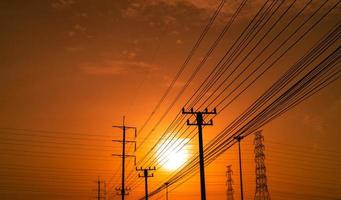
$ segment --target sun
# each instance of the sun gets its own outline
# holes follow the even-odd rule
[[[161,166],[165,169],[169,171],[173,171],[178,169],[184,165],[188,159],[189,157],[189,147],[188,143],[189,139],[167,139],[169,140],[164,140],[157,150],[157,159]]]

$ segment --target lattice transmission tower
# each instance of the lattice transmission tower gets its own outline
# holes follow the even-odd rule
[[[268,190],[266,173],[265,160],[264,148],[265,149],[263,142],[264,140],[263,134],[262,136],[262,131],[257,131],[255,134],[254,144],[255,146],[254,154],[255,152],[255,157],[256,171],[255,169],[256,177],[256,185],[255,200],[270,200],[270,195]]]
[[[231,165],[227,166],[227,173],[226,171],[227,180],[226,185],[227,183],[227,200],[234,200],[234,191],[232,186],[233,184],[232,175],[233,173],[231,169]]]

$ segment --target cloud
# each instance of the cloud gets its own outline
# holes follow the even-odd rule
[[[325,122],[323,117],[315,114],[309,113],[303,113],[302,121],[302,122],[305,126],[310,127],[313,131],[320,132],[324,132],[325,128]]]
[[[53,8],[58,9],[68,8],[72,6],[75,2],[74,0],[60,0],[53,2],[51,5]]]
[[[87,34],[87,29],[86,27],[79,24],[75,24],[71,29],[71,30],[68,31],[67,34],[69,37],[73,37],[80,34],[83,35],[90,36],[88,35]]]
[[[168,15],[169,16],[164,16],[163,19],[163,23],[167,25],[172,24],[174,24],[176,20],[176,18],[172,16]]]
[[[335,101],[330,104],[330,108],[329,109],[328,114],[331,114],[336,112],[340,112],[341,110],[341,97],[338,97]]]
[[[74,27],[75,30],[79,32],[84,33],[86,31],[86,27],[83,26],[79,24],[75,24]]]
[[[197,9],[207,10],[210,12],[217,9],[218,5],[220,4],[222,0],[151,0],[146,2],[146,4],[150,6],[154,5],[159,5],[161,4],[169,6],[182,6],[191,7]],[[221,11],[221,12],[226,14],[230,14],[234,13],[237,8],[241,3],[241,1],[237,0],[225,0],[225,3]],[[254,0],[247,3],[249,4],[253,7],[258,7],[264,2],[259,0]]]
[[[220,1],[218,0],[214,1],[200,0],[150,0],[146,1],[140,0],[132,0],[128,5],[128,6],[121,10],[122,16],[126,18],[148,18],[148,16],[152,15],[152,17],[155,17],[154,14],[158,14],[158,18],[162,23],[167,25],[172,24],[178,19],[172,15],[177,14],[173,12],[170,13],[168,12],[175,9],[183,15],[183,10],[189,10],[187,9],[194,10],[200,9],[207,10],[215,10]],[[164,12],[161,13],[157,11],[159,6]],[[190,15],[190,13],[186,13]]]
[[[169,75],[165,75],[162,77],[163,79],[162,83],[166,83],[164,84],[168,87],[170,86],[172,82],[174,77],[173,77]],[[181,80],[177,80],[174,85],[174,87],[183,87],[185,84],[185,82]]]
[[[84,73],[92,75],[109,75],[114,76],[127,74],[146,73],[159,70],[159,67],[153,64],[146,63],[141,61],[131,61],[120,60],[116,61],[104,61],[101,65],[89,64],[90,63],[84,64],[80,67],[83,72]]]
[[[199,0],[152,0],[147,2],[153,5],[160,4],[160,3],[172,6],[176,6],[180,4],[186,4],[191,5],[197,8],[208,9],[212,9],[216,8],[217,4],[221,1],[215,0],[217,1]]]
[[[82,46],[66,46],[65,49],[67,52],[73,53],[83,51],[86,49]]]
[[[131,59],[135,58],[137,54],[135,53],[137,52],[132,51],[124,50],[122,53],[123,56],[128,58]]]
[[[206,23],[209,18],[218,7],[222,0],[206,1],[208,0],[150,0],[146,1],[138,0],[132,0],[126,7],[122,8],[121,13],[122,17],[131,20],[147,21],[150,27],[159,28],[168,27],[169,33],[173,27],[181,28],[178,26],[183,26],[189,21],[191,21],[190,27],[200,26],[204,23]],[[220,23],[225,23],[226,21],[236,10],[240,6],[241,2],[236,0],[226,1],[226,2],[221,11],[217,21]],[[244,18],[254,14],[260,6],[261,5],[259,0],[248,2],[247,4],[239,15],[239,18]]]
[[[134,18],[138,16],[139,14],[137,9],[132,7],[128,7],[128,8],[122,11],[123,16],[130,18]]]

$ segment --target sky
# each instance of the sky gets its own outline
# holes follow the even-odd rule
[[[188,64],[174,84],[173,81],[191,50],[219,5],[221,1],[189,0],[34,0],[27,2],[16,0],[2,0],[0,4],[0,147],[0,191],[1,199],[22,200],[38,199],[65,200],[96,199],[99,179],[102,189],[106,188],[106,199],[120,199],[115,190],[121,183],[121,159],[111,154],[121,154],[121,143],[111,141],[122,139],[122,130],[111,127],[121,125],[125,115],[125,125],[137,128],[137,138],[132,130],[127,131],[127,139],[136,141],[138,149],[135,153],[133,143],[127,144],[127,154],[135,155],[138,164],[146,164],[134,166],[134,158],[126,158],[126,185],[132,189],[126,199],[138,199],[144,196],[144,180],[138,177],[135,167],[153,167],[145,159],[158,160],[162,147],[167,140],[161,135],[172,136],[181,130],[166,131],[168,126],[219,61],[266,1],[265,0],[247,1],[217,47],[187,86],[186,84],[210,47],[243,1],[237,0],[227,0]],[[341,176],[339,172],[341,166],[340,129],[341,96],[340,91],[341,83],[339,78],[319,92],[272,121],[261,127],[264,137],[266,170],[269,191],[272,199],[290,199],[294,200],[317,199],[341,199]],[[305,31],[316,22],[316,26],[255,83],[224,110],[217,105],[218,114],[213,120],[213,126],[204,127],[204,145],[208,143],[236,118],[326,34],[334,27],[340,24],[340,7],[337,0],[321,1],[296,1],[287,0],[277,2],[278,10],[249,45],[231,65],[230,69],[241,61],[239,72],[250,63],[250,69],[243,72],[240,78],[245,78],[293,32],[321,6],[320,10],[286,45],[279,49],[277,56]],[[205,168],[206,175],[207,199],[226,199],[226,165],[232,165],[234,197],[240,199],[239,169],[237,145],[234,145]],[[181,137],[176,135],[174,145],[186,141],[185,149],[165,166],[157,165],[153,178],[149,178],[149,190],[153,191],[167,181],[170,176],[179,170],[168,169],[178,160],[193,158],[198,150],[197,135],[191,140],[187,131]],[[243,165],[243,174],[245,199],[253,199],[255,192],[254,136],[252,134],[241,141]],[[197,172],[193,177],[183,184],[170,186],[169,199],[200,199],[199,176]],[[262,54],[255,55],[304,7],[304,13]],[[291,5],[290,9],[253,53],[248,53],[270,26]],[[341,44],[338,38],[308,69],[314,67]],[[240,82],[239,78],[235,84],[220,90],[222,95],[216,101],[222,100]],[[213,91],[207,91],[198,101],[206,105],[206,100]],[[169,93],[157,109],[153,112],[162,96],[170,88]],[[164,190],[151,199],[166,199]],[[208,106],[210,111],[217,104]],[[324,16],[329,8],[331,13]],[[241,59],[248,54],[245,62]],[[186,87],[181,96],[177,95]],[[150,120],[144,125],[150,115]]]

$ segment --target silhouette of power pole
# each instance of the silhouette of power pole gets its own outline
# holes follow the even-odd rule
[[[129,187],[125,187],[125,158],[128,157],[133,157],[136,164],[136,159],[135,155],[132,155],[126,154],[126,143],[134,143],[135,147],[134,151],[135,150],[136,152],[136,141],[126,140],[126,131],[129,129],[134,129],[135,131],[135,139],[137,135],[137,131],[136,127],[130,127],[125,125],[125,117],[123,117],[123,125],[121,126],[111,126],[114,128],[121,128],[123,133],[122,140],[111,140],[114,142],[118,142],[122,143],[122,154],[112,154],[113,156],[117,156],[122,157],[122,183],[121,187],[116,188],[116,191],[120,192],[117,194],[122,196],[122,200],[126,197],[124,196],[129,194],[129,192],[126,192],[130,190],[130,188]]]
[[[103,199],[106,200],[107,198],[107,190],[106,183],[104,180],[103,185],[104,186]]]
[[[227,165],[227,170],[226,174],[227,178],[227,200],[234,200],[234,194],[233,185],[232,187],[233,183],[232,176],[233,173],[231,169],[231,165],[229,165],[228,167]]]
[[[96,192],[97,190],[96,194],[97,192],[96,196],[90,197],[92,198],[96,198],[98,200],[102,200],[100,199],[104,200],[102,199],[106,200],[106,185],[105,181],[101,181],[99,176],[97,182],[96,180],[97,187]],[[102,186],[103,184],[103,188]]]
[[[145,199],[148,200],[148,178],[153,177],[154,177],[154,176],[153,172],[152,174],[149,174],[149,171],[156,170],[155,166],[154,168],[145,168],[139,167],[141,168],[136,168],[136,171],[143,171],[143,175],[142,176],[139,172],[138,175],[139,178],[143,177],[145,180]]]
[[[263,144],[264,138],[261,131],[257,131],[256,133],[255,131],[255,137],[254,142],[255,148],[254,153],[255,151],[256,174],[256,183],[255,200],[270,200],[270,195],[268,191],[267,182],[265,162],[264,146]]]
[[[168,187],[169,183],[167,182],[165,183],[166,189],[166,200],[168,200]]]
[[[240,141],[245,137],[239,135],[234,138],[238,141],[239,159],[239,163],[240,179],[240,188],[241,196],[241,200],[244,200],[243,189],[243,184],[242,169],[242,164],[241,149]]]
[[[190,126],[197,126],[198,128],[199,148],[199,153],[200,173],[201,193],[201,200],[206,200],[205,178],[204,165],[204,158],[203,145],[202,126],[213,125],[213,123],[212,119],[207,123],[204,122],[203,115],[208,114],[215,114],[217,113],[215,107],[213,111],[209,112],[207,108],[202,112],[198,111],[194,111],[192,107],[190,111],[185,111],[185,108],[182,109],[182,114],[191,114],[196,116],[196,123],[190,123],[188,118],[187,123],[187,125]]]
[[[98,181],[97,182],[98,186],[97,195],[97,199],[100,200],[101,198],[101,182],[99,177],[98,176]]]

